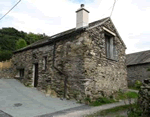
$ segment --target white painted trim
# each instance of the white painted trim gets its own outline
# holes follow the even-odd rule
[[[33,75],[32,81],[32,85],[34,88],[34,84],[35,74],[35,64],[33,64],[33,70],[32,74],[33,72],[32,77]]]
[[[113,35],[115,36],[117,35],[108,29],[104,27],[103,28],[104,30]]]

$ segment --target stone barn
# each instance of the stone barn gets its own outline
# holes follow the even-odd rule
[[[33,44],[21,49],[14,52],[12,60],[13,62],[14,77],[18,79],[27,86],[31,86],[35,87],[39,90],[45,91],[51,95],[55,95],[58,97],[70,98],[79,99],[84,99],[87,95],[91,98],[96,98],[102,96],[108,96],[112,95],[120,89],[125,90],[127,87],[127,74],[125,61],[126,59],[125,53],[126,47],[112,21],[109,17],[90,23],[88,23],[88,19],[89,11],[85,9],[83,5],[81,5],[81,8],[76,11],[77,18],[76,27],[72,29],[57,34],[46,39],[41,40],[34,43]]]
[[[149,78],[150,76],[150,71],[148,71],[148,68],[150,68],[150,50],[146,51],[145,51],[129,54],[127,54],[126,58],[127,58],[126,62],[127,66],[127,76],[128,84],[129,86],[133,86],[134,85],[136,80],[142,81],[143,83],[143,80]]]

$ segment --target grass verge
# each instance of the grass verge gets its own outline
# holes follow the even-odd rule
[[[124,106],[115,107],[110,109],[99,111],[93,114],[85,116],[88,117],[92,117],[105,116],[109,114],[116,113],[117,112],[126,110],[132,106],[130,105],[122,105]]]
[[[99,106],[105,104],[113,103],[114,102],[118,102],[113,99],[109,99],[105,97],[102,98],[99,98],[95,101],[90,103],[89,105],[92,106]]]
[[[138,90],[141,88],[133,87],[128,87],[129,89]]]
[[[125,93],[119,92],[118,93],[118,94],[116,98],[116,100],[122,100],[130,98],[138,98],[138,94],[135,92],[129,91]]]
[[[114,99],[112,98],[101,97],[96,100],[97,101],[91,101],[90,98],[86,98],[85,101],[89,103],[86,103],[91,106],[98,106],[111,103],[118,102],[118,101],[127,99],[132,98],[138,98],[138,94],[135,92],[129,91],[125,93],[119,92],[118,92]]]

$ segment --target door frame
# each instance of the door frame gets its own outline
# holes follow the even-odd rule
[[[33,76],[32,85],[33,87],[37,87],[38,83],[38,63],[33,63]]]

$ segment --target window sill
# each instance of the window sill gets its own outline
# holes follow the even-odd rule
[[[109,60],[111,60],[117,62],[119,61],[111,58],[105,57]]]
[[[22,80],[24,78],[22,77],[13,77],[18,80]]]

